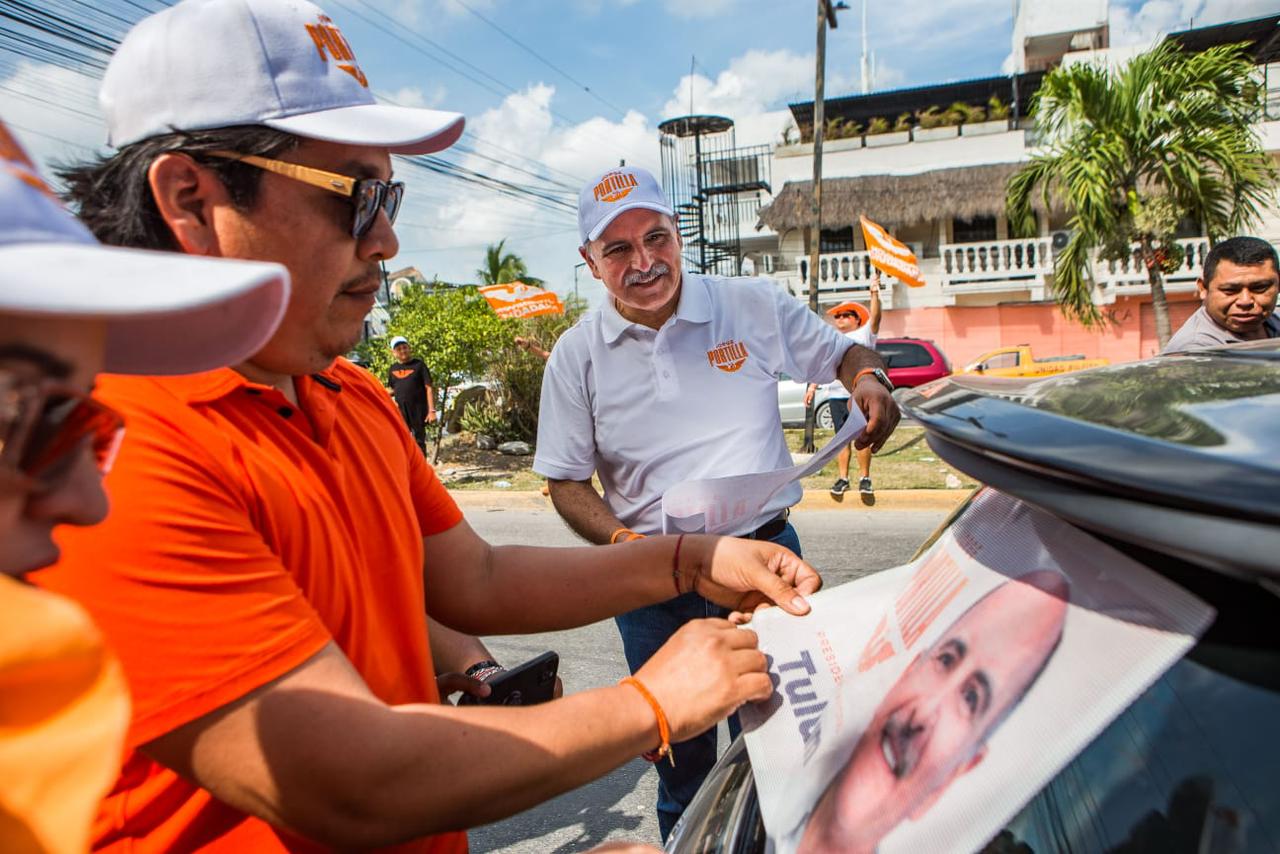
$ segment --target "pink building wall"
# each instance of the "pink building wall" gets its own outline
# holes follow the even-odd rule
[[[879,334],[881,338],[908,337],[930,339],[942,350],[957,370],[984,353],[1002,347],[1029,344],[1037,356],[1080,354],[1087,358],[1107,358],[1113,363],[1132,361],[1156,355],[1158,347],[1149,297],[1121,297],[1104,311],[1112,322],[1103,327],[1090,329],[1066,318],[1054,303],[1022,303],[983,307],[959,306],[889,310],[884,313]],[[1194,295],[1171,295],[1169,306],[1172,331],[1176,331],[1200,303]]]

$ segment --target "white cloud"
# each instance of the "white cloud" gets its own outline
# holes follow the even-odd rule
[[[656,130],[645,116],[633,109],[620,122],[598,117],[570,126],[556,125],[551,112],[556,92],[552,85],[537,83],[505,98],[502,104],[469,120],[466,146],[478,153],[450,157],[465,167],[500,180],[547,191],[575,206],[577,190],[592,174],[618,164],[619,159],[661,173]],[[507,238],[506,250],[522,255],[532,274],[548,279],[551,286],[564,292],[572,289],[572,269],[577,260],[576,216],[571,208],[549,209],[446,178],[433,181],[413,175],[402,220],[419,225],[401,229],[401,244],[407,252],[426,243],[439,248],[422,259],[410,257],[405,262],[456,281],[470,281],[482,258],[483,245]],[[590,274],[578,274],[584,295],[592,290]],[[548,176],[556,185],[529,175],[530,171]]]
[[[381,92],[377,93],[380,99],[406,107],[429,108],[437,108],[446,102],[448,95],[448,89],[442,84],[437,84],[428,92],[424,92],[421,87],[413,86],[406,86],[391,92]]]
[[[97,102],[98,80],[55,66],[22,61],[12,75],[0,81],[0,115],[38,163],[47,177],[52,177],[52,164],[86,159],[105,141],[105,132]]]
[[[1119,5],[1113,5],[1110,15],[1110,40],[1113,47],[1154,45],[1166,33],[1237,20],[1243,20],[1276,13],[1276,0],[1148,0],[1135,8]]]

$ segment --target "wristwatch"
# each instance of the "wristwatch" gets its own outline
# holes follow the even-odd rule
[[[865,376],[871,376],[887,390],[891,393],[894,391],[895,387],[884,370],[879,368],[865,368],[858,372],[855,376],[853,384],[854,386]]]

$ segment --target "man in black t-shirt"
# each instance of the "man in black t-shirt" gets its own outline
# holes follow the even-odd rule
[[[404,337],[396,336],[390,343],[397,361],[389,369],[388,382],[394,398],[407,425],[420,447],[425,449],[426,433],[426,424],[436,418],[432,380],[429,370],[421,360],[413,356],[408,342]]]

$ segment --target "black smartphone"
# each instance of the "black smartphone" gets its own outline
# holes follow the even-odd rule
[[[558,667],[558,654],[549,651],[491,678],[487,683],[491,689],[489,696],[480,699],[464,692],[458,701],[458,705],[532,705],[552,700]]]

